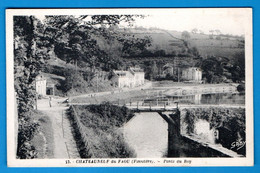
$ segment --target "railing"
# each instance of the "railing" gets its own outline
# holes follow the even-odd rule
[[[200,94],[205,94],[222,93],[236,93],[238,92],[235,86],[225,86],[221,87],[217,86],[215,87],[207,87],[199,89],[187,89],[183,88],[185,89],[180,88],[174,91],[172,92],[174,93],[168,94],[166,95],[179,96],[191,95]]]

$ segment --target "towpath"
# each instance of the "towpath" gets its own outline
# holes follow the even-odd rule
[[[49,99],[42,99],[38,100],[37,108],[48,116],[52,122],[52,129],[49,129],[53,131],[54,145],[54,158],[64,159],[73,158],[80,158],[80,156],[77,149],[76,143],[73,137],[72,130],[71,132],[72,126],[71,128],[69,120],[67,117],[65,113],[68,108],[64,104],[60,104],[61,102],[65,100],[65,98],[53,98],[52,101],[52,107],[49,106]]]

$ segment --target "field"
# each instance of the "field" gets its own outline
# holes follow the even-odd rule
[[[199,52],[203,57],[212,55],[214,56],[218,56],[231,57],[238,52],[244,51],[243,42],[242,44],[243,40],[242,38],[238,38],[231,36],[220,36],[214,35],[212,36],[204,34],[198,34],[188,33],[190,34],[190,38],[188,40],[190,47],[194,47],[194,46],[198,48]],[[131,33],[135,33],[136,34],[140,37],[149,36],[152,38],[152,45],[149,49],[151,50],[162,49],[166,51],[166,53],[170,53],[173,51],[178,51],[182,49],[184,45],[183,46],[182,36],[182,32],[174,31],[170,31],[158,29],[154,29],[146,30],[141,31],[137,29],[136,31],[134,30],[133,29]],[[210,37],[214,37],[212,38],[210,40]]]

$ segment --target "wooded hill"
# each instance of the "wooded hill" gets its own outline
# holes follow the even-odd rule
[[[114,69],[119,69],[124,70],[132,66],[138,65],[145,70],[146,79],[152,80],[156,80],[157,76],[162,72],[164,64],[171,63],[178,67],[190,67],[195,66],[203,68],[203,75],[207,82],[211,83],[227,81],[240,81],[244,79],[244,62],[244,38],[236,36],[224,35],[208,35],[204,34],[173,31],[169,31],[161,29],[131,28],[124,28],[112,27],[111,30],[119,35],[123,35],[130,36],[136,39],[140,39],[139,42],[130,42],[124,46],[119,40],[108,41],[101,37],[97,36],[93,36],[99,46],[104,52],[104,56],[113,57],[111,63],[110,68],[104,68],[99,70],[103,71],[99,79],[87,64],[79,60],[77,69],[82,72],[83,77],[89,84],[84,84],[78,92],[82,93],[89,92],[111,90],[112,88],[109,81],[109,72]],[[47,73],[53,73],[64,77],[72,75],[70,70],[75,70],[75,65],[70,63],[66,63],[64,58],[55,54],[53,49],[51,59],[47,61],[46,68],[43,70]],[[66,93],[73,87],[74,82],[70,82],[70,87],[62,83],[61,85],[66,87],[66,89],[58,87]],[[177,80],[177,75],[173,76],[168,76],[167,79],[173,80]],[[138,47],[139,43],[141,39],[149,40]],[[77,79],[75,76],[70,79]],[[84,80],[78,80],[84,83]],[[106,63],[105,59],[102,63]],[[238,65],[240,69],[236,69]],[[97,82],[100,83],[97,87]]]

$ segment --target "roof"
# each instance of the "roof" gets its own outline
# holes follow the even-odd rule
[[[144,72],[143,69],[136,67],[134,68],[130,68],[130,70],[132,70],[134,72]]]
[[[40,74],[36,76],[35,80],[38,81],[46,80],[46,77],[42,74]]]
[[[164,68],[173,68],[174,65],[170,63],[166,63],[163,67]]]
[[[120,77],[130,77],[134,76],[135,73],[144,73],[143,69],[142,69],[138,67],[137,67],[133,68],[135,67],[130,67],[128,71],[119,70],[115,70],[113,71],[115,75],[119,76]]]
[[[116,70],[113,71],[117,76],[122,77],[127,77],[131,75],[132,74],[128,71],[114,71]]]
[[[189,67],[187,68],[182,69],[185,70],[193,70],[193,69],[197,70],[202,71],[201,68],[197,67]]]

